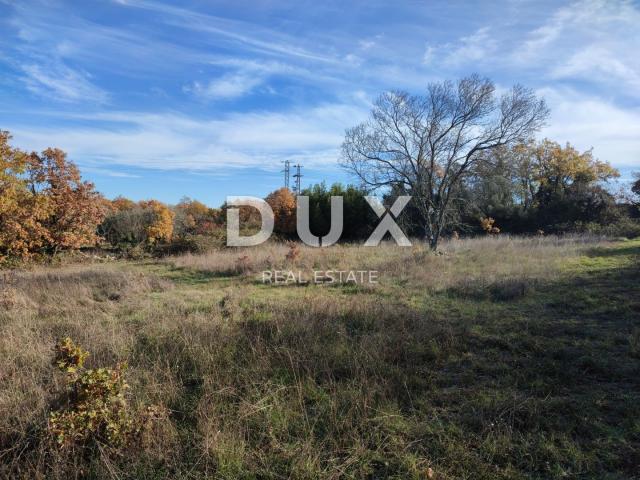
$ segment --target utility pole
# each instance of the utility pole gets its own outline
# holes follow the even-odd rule
[[[284,174],[284,187],[288,189],[289,189],[290,185],[290,162],[289,160],[285,160],[284,165],[285,163]]]
[[[301,179],[303,175],[301,173],[301,168],[302,166],[299,164],[296,165],[295,166],[296,170],[296,174],[292,175],[294,176],[296,185],[295,186],[294,192],[296,195],[300,195],[301,191]]]

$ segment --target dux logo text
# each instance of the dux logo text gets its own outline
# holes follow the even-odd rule
[[[273,232],[274,226],[274,213],[267,202],[257,197],[227,197],[227,203],[229,207],[227,211],[227,245],[239,247],[256,246],[268,240]],[[299,237],[305,244],[315,247],[325,247],[335,244],[340,238],[343,228],[343,198],[339,196],[331,196],[331,226],[328,234],[322,237],[315,236],[310,232],[309,211],[309,196],[297,196],[297,232]],[[387,232],[392,236],[397,244],[401,246],[411,246],[410,242],[398,225],[395,220],[410,201],[411,196],[399,196],[388,210],[382,204],[376,197],[366,196],[366,201],[381,220],[364,245],[369,246],[378,246]],[[240,236],[240,213],[239,206],[256,208],[261,214],[261,230],[254,235]]]

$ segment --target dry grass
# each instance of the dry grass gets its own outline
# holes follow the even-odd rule
[[[438,478],[572,478],[586,473],[611,478],[632,478],[640,464],[638,426],[638,313],[640,306],[637,285],[624,281],[637,273],[638,243],[613,247],[597,238],[486,238],[445,243],[437,255],[419,246],[404,250],[387,244],[377,249],[346,245],[324,250],[301,247],[298,259],[287,259],[288,245],[271,244],[263,248],[176,257],[155,264],[123,263],[6,273],[0,283],[0,439],[0,478],[426,478],[430,467]],[[45,440],[46,416],[63,385],[51,365],[55,339],[68,335],[92,353],[88,367],[128,361],[131,402],[160,404],[172,410],[169,424],[140,451],[119,453],[108,449],[62,454]],[[378,269],[382,283],[370,288],[335,287],[277,288],[257,284],[254,274],[264,268]]]
[[[189,254],[168,259],[168,263],[178,268],[186,268],[218,275],[234,275],[240,273],[255,273],[263,270],[292,268],[307,269],[326,269],[340,267],[344,269],[355,268],[366,268],[377,264],[381,255],[390,258],[399,258],[403,257],[403,252],[390,244],[381,246],[378,250],[357,245],[338,245],[325,249],[316,248],[300,245],[299,253],[293,260],[289,254],[291,248],[285,243],[269,243],[257,248],[229,248],[198,255]]]
[[[225,249],[198,255],[189,254],[167,259],[168,263],[176,268],[193,270],[213,275],[230,276],[241,274],[253,276],[265,270],[289,270],[302,271],[325,270],[380,270],[382,283],[410,282],[432,292],[451,289],[471,293],[490,289],[491,285],[513,282],[535,282],[542,279],[549,280],[557,279],[562,261],[574,257],[587,248],[602,245],[606,241],[600,236],[524,237],[496,236],[492,235],[467,240],[451,240],[443,242],[438,253],[434,254],[422,243],[414,241],[414,247],[401,248],[392,243],[385,243],[375,248],[365,247],[361,245],[338,245],[323,249],[301,246],[295,261],[291,261],[288,256],[290,250],[288,244],[270,243],[258,248],[236,249]]]

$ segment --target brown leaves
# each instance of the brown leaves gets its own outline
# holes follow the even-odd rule
[[[296,200],[291,191],[287,188],[282,188],[273,192],[267,196],[266,201],[271,207],[274,213],[274,232],[284,234],[293,234],[296,230]]]
[[[9,145],[10,136],[8,132],[0,131],[0,257],[13,257],[28,258],[38,253],[51,252],[93,244],[97,241],[96,228],[103,218],[105,210],[102,197],[94,190],[93,184],[82,181],[78,168],[66,158],[66,154],[58,149],[47,149],[40,154],[34,153],[29,154]]]
[[[500,229],[496,226],[494,226],[496,220],[490,217],[486,217],[481,219],[480,222],[482,229],[488,234],[498,234],[500,233]]]
[[[75,249],[85,245],[95,244],[98,240],[96,229],[105,216],[105,207],[100,194],[94,190],[94,185],[89,182],[82,181],[79,170],[76,165],[66,159],[66,155],[62,150],[50,148],[41,153],[37,167],[41,172],[37,172],[40,178],[44,179],[41,186],[43,195],[47,196],[50,203],[51,211],[46,223],[50,239],[51,249],[55,251],[62,249]]]

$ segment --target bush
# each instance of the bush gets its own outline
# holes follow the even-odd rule
[[[171,240],[173,232],[173,222],[174,214],[166,205],[154,200],[137,203],[130,208],[118,210],[107,216],[100,226],[99,230],[103,237],[114,246],[143,244],[152,245],[165,243]]]
[[[106,218],[101,226],[101,232],[106,240],[115,246],[126,244],[140,244],[146,242],[147,238],[146,227],[152,223],[152,212],[137,205],[132,208],[114,212]]]
[[[148,250],[143,244],[137,244],[135,245],[126,245],[122,247],[122,252],[125,258],[132,260],[141,260],[150,257],[151,255]]]
[[[185,236],[173,239],[172,242],[166,245],[158,246],[154,249],[157,254],[162,255],[171,255],[187,253],[202,254],[225,247],[225,236],[221,234],[217,236],[211,235],[187,234]]]
[[[67,389],[65,406],[49,414],[48,432],[58,445],[63,448],[78,446],[86,447],[98,444],[105,444],[115,448],[119,448],[131,445],[141,438],[141,434],[150,429],[154,422],[166,419],[168,415],[166,410],[159,406],[149,406],[139,412],[132,412],[125,396],[128,385],[125,380],[126,363],[119,363],[113,368],[84,369],[84,363],[89,354],[68,337],[56,345],[55,365],[67,375]]]
[[[634,220],[630,218],[623,217],[612,223],[604,225],[592,222],[588,223],[575,223],[572,227],[567,229],[579,233],[588,233],[610,237],[620,237],[633,238],[640,237],[640,222]]]

